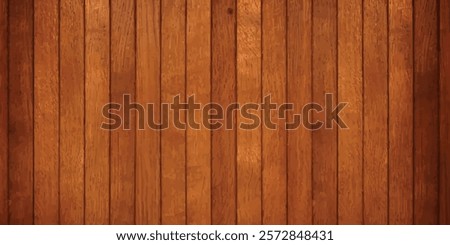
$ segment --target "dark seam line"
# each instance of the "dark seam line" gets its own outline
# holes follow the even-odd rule
[[[338,87],[339,79],[339,54],[338,50],[339,44],[338,45],[339,27],[339,14],[338,1],[336,1],[335,10],[336,25],[335,26],[336,30],[335,43],[335,55],[336,60],[335,79],[336,99],[336,103],[340,102],[339,101],[339,85]],[[336,129],[336,224],[339,224],[339,131],[340,130]]]
[[[238,209],[239,211],[238,203],[239,205],[238,198],[238,181],[239,183],[238,176],[238,114],[236,111],[235,118],[235,131],[236,129],[235,136],[235,177],[236,181],[235,192],[235,206],[236,210],[235,217],[235,223],[239,225],[239,220]],[[238,75],[238,51],[239,53],[238,46],[238,27],[239,29],[238,20],[239,20],[238,15],[238,8],[240,7],[236,3],[235,16],[235,67],[235,101],[237,105],[239,104]]]
[[[137,224],[137,174],[136,176],[137,170],[137,157],[138,153],[137,148],[137,137],[138,133],[137,132],[139,129],[139,121],[140,119],[138,111],[135,115],[135,121],[134,125],[135,129],[134,136],[134,224]],[[137,41],[137,6],[137,0],[133,0],[134,6],[134,52],[135,50],[134,57],[134,87],[135,92],[134,97],[136,101],[137,95],[137,87],[138,89],[137,82],[138,78],[137,77],[137,69],[138,59],[137,55],[138,49],[137,51],[138,46]]]
[[[10,145],[9,134],[10,106],[10,52],[10,21],[11,23],[10,16],[10,5],[9,1],[6,1],[7,6],[6,7],[6,33],[6,41],[7,51],[6,49],[7,54],[6,75],[7,89],[6,93],[7,111],[6,125],[7,129],[6,137],[7,143],[7,164],[6,162],[7,174],[6,182],[7,190],[7,200],[6,204],[7,212],[6,214],[7,218],[7,224],[11,224],[10,205],[10,185],[11,187],[10,180],[11,182],[10,173],[10,149],[9,151]]]
[[[310,15],[311,21],[311,34],[310,38],[311,52],[310,63],[311,61],[311,98],[313,102],[314,100],[314,85],[313,87],[314,81],[314,35],[314,0],[311,0],[310,5],[311,3],[311,11]],[[310,149],[311,153],[311,219],[313,225],[314,223],[314,170],[314,143],[313,145],[314,139],[314,133],[312,130],[311,135],[311,145]],[[310,118],[314,120],[314,116],[312,113]]]
[[[33,144],[32,142],[33,148],[33,160],[32,158],[33,164],[33,194],[32,192],[33,200],[33,212],[32,210],[33,215],[32,220],[34,225],[35,223],[35,185],[36,187],[35,180],[35,168],[36,170],[35,163],[35,143],[34,145],[35,137],[35,110],[34,106],[35,98],[35,69],[34,65],[35,55],[35,29],[34,31],[35,20],[34,16],[35,16],[34,0],[33,1],[31,8],[32,7],[32,30],[31,29],[32,35],[32,56],[31,60],[32,78],[32,89],[33,93],[32,95],[33,99],[32,104],[33,104],[32,108],[33,120]]]
[[[416,71],[416,56],[415,51],[416,53],[415,40],[415,25],[416,27],[415,20],[415,1],[412,1],[412,22],[413,28],[412,32],[413,38],[412,37],[413,50],[413,131],[412,135],[413,139],[413,150],[412,155],[413,161],[412,178],[413,176],[412,184],[413,194],[412,192],[413,197],[412,206],[412,218],[413,224],[416,224],[415,211],[415,177],[416,179],[415,172],[416,165],[415,152],[416,147],[415,136],[415,124],[416,126],[415,117],[415,103],[416,105],[415,98],[415,93]]]
[[[264,207],[264,162],[265,164],[264,157],[264,139],[263,141],[264,135],[264,126],[261,126],[261,139],[260,137],[261,145],[261,224],[264,224],[264,214],[265,216]],[[260,88],[261,98],[263,101],[264,81],[264,0],[261,0],[261,86]]]
[[[362,119],[362,133],[361,137],[362,141],[362,224],[365,224],[365,34],[364,36],[365,27],[364,29],[365,23],[365,0],[362,0],[361,13],[361,40],[362,44],[361,45],[361,51],[362,57],[361,61],[362,79]]]
[[[162,102],[162,97],[161,99],[162,93],[162,39],[162,0],[160,0],[159,3],[159,58],[159,93],[160,119],[160,123],[159,128],[160,126],[159,135],[159,176],[160,187],[159,196],[159,222],[161,226],[162,224],[162,161],[162,129],[161,131],[163,121]]]
[[[184,182],[185,188],[185,223],[187,226],[188,222],[188,207],[187,209],[188,202],[187,204],[188,195],[187,190],[188,192],[187,184],[188,168],[187,170],[188,165],[187,158],[188,137],[187,136],[188,127],[187,116],[188,112],[185,112],[184,117],[185,115],[185,120],[186,128],[185,133],[185,144],[184,151],[185,171],[185,184]],[[184,18],[185,16],[184,23],[185,26],[184,31],[185,31],[184,35],[185,39],[184,62],[184,73],[185,71],[184,78],[184,94],[185,104],[187,101],[187,96],[188,98],[187,91],[187,53],[188,55],[187,48],[188,44],[187,37],[187,28],[188,30],[187,21],[187,17],[188,9],[187,0],[185,0],[184,5],[184,13],[185,11]]]
[[[111,50],[112,52],[112,7],[111,0],[109,0],[109,103],[110,101],[109,109],[111,109],[112,89],[112,55]],[[108,156],[109,168],[109,215],[108,220],[109,218],[109,224],[111,224],[112,220],[111,216],[112,212],[111,208],[112,190],[111,186],[112,182],[112,178],[111,157],[111,139],[112,141],[111,132],[111,126],[110,124],[109,135],[109,152]]]
[[[288,121],[288,111],[285,115],[286,117],[285,122],[285,150],[286,160],[285,165],[286,170],[285,174],[286,180],[285,179],[286,191],[285,204],[286,212],[285,223],[289,225],[289,168],[289,153],[288,149],[289,135],[289,131],[286,129]],[[285,103],[287,104],[289,103],[288,86],[289,82],[288,65],[289,60],[288,43],[289,22],[288,13],[288,2],[289,1],[285,0],[285,79],[286,77],[285,84]]]
[[[437,111],[438,119],[438,137],[439,135],[438,142],[438,164],[437,168],[438,172],[438,182],[437,189],[438,193],[437,218],[437,224],[442,224],[441,219],[441,182],[441,139],[440,141],[441,135],[441,92],[440,85],[441,79],[440,81],[441,65],[441,49],[440,51],[441,43],[440,23],[441,19],[440,12],[441,1],[437,0],[437,6],[436,10],[437,18],[437,33],[438,39],[437,37],[438,45],[437,43],[438,63],[437,79],[438,81],[438,113]]]
[[[86,3],[87,2],[83,1],[83,81],[84,79],[83,88],[83,108],[84,106],[83,113],[83,149],[84,147],[83,154],[83,224],[86,224]]]
[[[390,180],[390,129],[389,131],[390,125],[390,95],[389,91],[390,85],[390,68],[389,64],[390,58],[390,44],[389,46],[390,40],[390,16],[389,3],[386,4],[387,22],[387,76],[387,110],[387,130],[386,128],[387,134],[387,188],[387,224],[391,223],[390,222]]]
[[[213,99],[212,95],[213,75],[213,52],[212,54],[213,46],[213,1],[215,0],[211,0],[210,3],[210,100],[211,104]],[[213,190],[212,186],[213,182],[212,178],[213,174],[213,167],[212,169],[213,161],[213,149],[212,144],[213,132],[210,128],[209,132],[210,132],[210,164],[210,224],[213,224]],[[210,105],[210,110],[212,107],[210,103]],[[211,116],[209,118],[211,121]]]
[[[58,10],[57,8],[58,16],[58,37],[57,35],[58,41],[58,55],[57,53],[58,59],[58,113],[58,166],[58,223],[61,224],[61,169],[61,12],[61,4],[60,0],[58,2]]]

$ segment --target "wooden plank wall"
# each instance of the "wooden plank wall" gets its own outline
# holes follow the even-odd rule
[[[443,0],[96,0],[0,0],[0,224],[450,224],[450,2]],[[253,108],[253,115],[262,122],[270,121],[278,126],[276,130],[260,125],[254,130],[238,129],[249,120],[240,110],[223,111],[232,127],[210,130],[203,125],[198,129],[178,127],[174,112],[167,119],[160,112],[178,96],[180,102],[188,102],[193,95],[196,102],[217,113],[219,108],[208,103],[214,102],[224,107],[235,104],[262,103],[270,96],[271,103],[288,103],[295,107],[282,115]],[[339,103],[347,103],[332,127],[310,130],[303,127],[292,130],[283,126],[294,119],[301,108],[311,102],[326,105],[328,113]],[[108,119],[103,116],[108,110],[128,119],[121,129],[101,128]],[[311,106],[302,123],[326,122],[325,113]],[[144,122],[166,123],[167,129],[157,130],[141,126]],[[215,115],[197,115],[193,116],[196,122],[214,121]],[[181,112],[179,122],[188,122],[190,112]],[[151,103],[153,111],[141,106]]]

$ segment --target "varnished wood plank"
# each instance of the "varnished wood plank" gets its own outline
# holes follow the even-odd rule
[[[288,164],[287,168],[288,178],[288,224],[312,224],[312,134],[311,130],[305,127],[300,118],[296,119],[294,114],[302,113],[303,107],[312,101],[312,45],[312,0],[288,0],[287,13],[288,20],[287,27],[287,87],[288,85],[287,99],[288,103],[292,103],[294,107],[289,113],[289,122],[293,124],[295,120],[299,120],[300,125],[288,131],[287,148],[288,153],[287,158]]]
[[[135,9],[135,1],[125,0],[113,0],[110,2],[111,10],[111,101],[123,106],[120,114],[122,117],[122,124],[119,129],[111,131],[110,155],[111,159],[111,184],[110,214],[111,224],[135,224],[135,148],[136,124],[136,114],[131,104],[135,102],[136,77],[135,72]]]
[[[386,0],[365,0],[364,3],[363,49],[364,65],[363,64],[364,76],[364,182],[364,220],[365,224],[387,224],[388,220],[388,81],[388,37],[387,14],[388,4]]]
[[[445,105],[450,105],[450,99],[448,95],[450,94],[450,1],[439,1],[440,5],[438,9],[440,10],[440,199],[440,224],[446,225],[450,225],[450,152],[447,150],[450,149],[450,108]]]
[[[439,26],[438,19],[438,0],[414,0],[414,113],[414,224],[438,224],[438,205],[439,147],[439,70],[438,37]]]
[[[211,97],[212,102],[218,104],[223,108],[224,114],[228,106],[236,101],[236,4],[235,0],[225,0],[223,1],[212,1],[212,25],[211,30],[212,34],[212,75],[211,88],[212,92]],[[221,129],[213,130],[212,135],[212,207],[212,224],[235,224],[237,215],[236,198],[236,130],[225,130],[226,125],[222,125]],[[234,111],[230,116],[234,119],[227,119],[231,123],[230,128],[235,128],[235,118],[236,112]],[[227,123],[222,120],[222,124]]]
[[[156,122],[160,121],[160,31],[160,0],[153,1],[137,0],[137,6],[136,10],[137,20],[137,37],[137,47],[136,60],[137,64],[136,97],[136,101],[140,104],[144,106],[149,103],[153,104],[153,111],[149,111],[138,119],[137,125],[141,122],[145,122],[149,118],[147,113],[152,113]],[[159,224],[161,215],[160,179],[160,133],[156,128],[151,128],[147,121],[142,129],[137,130],[136,148],[136,224]]]
[[[334,101],[336,101],[337,93],[337,0],[313,0],[313,45],[312,49],[313,55],[313,80],[312,84],[313,94],[312,96],[313,102],[325,107],[325,93],[331,94]],[[313,131],[312,147],[313,189],[313,224],[337,224],[337,135],[336,124],[333,129],[327,129],[323,123],[322,128]],[[321,121],[325,124],[325,112],[314,112],[311,122]]]
[[[60,10],[60,99],[60,207],[60,214],[61,224],[67,224],[80,225],[84,223],[84,126],[84,14],[84,0],[62,0]]]
[[[86,78],[85,85],[85,151],[85,224],[91,224],[102,225],[110,223],[110,159],[109,155],[110,149],[110,131],[100,127],[104,121],[102,114],[103,107],[109,103],[110,98],[110,15],[109,0],[100,0],[96,1],[85,1],[85,74]]]
[[[261,138],[261,129],[260,124],[251,125],[249,129],[243,128],[245,124],[253,124],[254,122],[243,116],[243,113],[251,113],[259,118],[261,114],[257,107],[242,108],[247,104],[261,104],[261,31],[261,1],[257,0],[237,0],[237,101],[241,107],[241,111],[238,115],[237,124],[238,128],[237,134],[237,224],[261,224],[261,216],[262,212],[261,201]]]
[[[161,139],[162,163],[162,184],[161,188],[162,202],[162,224],[186,224],[186,183],[185,179],[186,161],[186,130],[175,125],[176,121],[183,124],[185,121],[185,113],[181,111],[178,115],[179,120],[175,118],[175,112],[170,113],[169,127],[162,131]],[[162,28],[162,61],[162,74],[161,95],[162,103],[172,103],[178,94],[180,103],[185,102],[185,93],[186,89],[185,76],[185,46],[186,42],[185,37],[186,26],[185,19],[186,6],[184,1],[177,1],[163,0],[161,4]]]
[[[389,6],[389,116],[389,198],[389,224],[403,224],[405,225],[413,223],[413,45],[412,0],[404,0],[402,1],[390,1]]]
[[[187,0],[187,31],[186,35],[187,49],[187,65],[186,96],[194,96],[193,101],[200,104],[201,108],[210,102],[211,62],[211,2],[208,0]],[[197,130],[195,125],[188,125],[186,142],[187,152],[187,174],[186,179],[187,197],[186,201],[187,209],[187,224],[211,224],[211,131],[202,126]],[[196,124],[202,124],[202,114],[198,111],[189,110],[188,117],[194,119]]]
[[[60,223],[59,210],[59,141],[59,133],[60,129],[59,118],[60,101],[59,80],[59,0],[51,0],[49,1],[35,1],[34,4],[34,114],[34,131],[35,135],[34,142],[34,190],[35,194],[34,201],[34,214],[35,224],[51,225]]]
[[[338,100],[348,104],[344,111],[340,115],[343,121],[349,129],[339,129],[338,135],[338,224],[363,224],[363,88],[362,65],[362,0],[342,0],[338,2]]]
[[[8,28],[9,32],[8,45],[9,49],[8,56],[9,61],[8,72],[9,77],[8,96],[9,115],[8,120],[8,137],[9,145],[8,149],[9,183],[8,187],[9,191],[9,220],[10,224],[33,224],[34,220],[33,187],[33,165],[34,161],[33,156],[33,141],[34,135],[33,128],[34,126],[33,111],[33,1],[30,0],[26,1],[9,1],[8,16]]]
[[[263,127],[262,136],[262,172],[263,224],[287,224],[287,201],[286,142],[285,119],[278,118],[278,111],[272,111],[266,116],[265,120],[269,120],[276,125],[277,129],[271,129],[266,126]],[[263,54],[262,61],[262,92],[263,98],[269,96],[272,103],[277,104],[277,107],[286,102],[286,0],[281,1],[271,0],[262,2],[262,50]]]
[[[8,0],[0,0],[0,51],[3,55],[0,59],[0,180],[1,178],[0,187],[0,225],[4,225],[8,224],[8,42]]]

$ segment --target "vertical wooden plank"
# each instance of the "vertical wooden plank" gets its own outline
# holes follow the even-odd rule
[[[104,119],[101,113],[104,106],[107,106],[110,101],[110,9],[109,0],[97,0],[95,1],[85,1],[85,74],[86,78],[85,85],[85,172],[85,224],[105,225],[110,223],[110,158],[109,154],[110,150],[110,130],[100,129]]]
[[[272,111],[264,116],[266,121],[268,119],[276,125],[277,129],[269,129],[270,125],[264,125],[262,133],[262,165],[263,174],[262,172],[263,220],[263,224],[287,224],[287,193],[286,142],[285,119],[279,118],[277,111]],[[286,0],[279,1],[275,0],[270,0],[262,2],[262,50],[263,54],[262,61],[262,92],[263,98],[269,96],[272,103],[276,104],[277,107],[286,102]]]
[[[389,224],[413,224],[413,112],[413,43],[412,0],[405,0],[401,1],[389,1],[389,117],[389,191]]]
[[[363,224],[363,89],[362,66],[362,0],[342,0],[338,2],[338,96],[339,102],[349,103],[341,115],[343,121],[350,130],[340,129],[338,133],[338,215],[338,224]]]
[[[111,93],[111,102],[116,103],[122,106],[122,127],[116,130],[111,131],[110,155],[111,159],[111,179],[110,220],[111,224],[122,225],[131,224],[135,224],[135,155],[136,117],[131,104],[135,102],[136,77],[135,72],[135,1],[125,0],[111,0]]]
[[[312,0],[288,0],[287,13],[288,20],[287,27],[287,87],[288,85],[287,99],[288,103],[292,103],[294,107],[289,113],[289,122],[292,123],[296,120],[294,115],[301,113],[304,106],[312,101],[312,65],[311,60],[312,50]],[[302,124],[300,126],[287,131],[288,139],[287,147],[288,151],[287,159],[288,163],[288,224],[312,224],[312,132]]]
[[[364,176],[364,220],[365,224],[387,224],[388,220],[388,127],[388,85],[387,81],[388,75],[388,51],[387,0],[364,0],[364,23],[363,50],[364,63],[363,67],[364,73]]]
[[[0,180],[1,178],[0,187],[0,225],[4,225],[8,224],[8,45],[7,41],[8,35],[8,4],[7,0],[0,0],[0,51],[3,55],[0,59]]]
[[[47,1],[34,1],[34,8],[34,77],[34,131],[35,135],[34,142],[35,161],[34,172],[35,189],[34,206],[35,212],[34,216],[36,224],[54,225],[60,223],[59,212],[59,99],[59,1],[57,0],[51,0]]]
[[[152,113],[156,121],[159,121],[160,109],[160,1],[137,0],[137,6],[136,10],[137,20],[137,50],[136,56],[137,60],[136,101],[140,104],[144,106],[148,103],[153,104],[153,110],[146,113]],[[136,146],[136,223],[144,225],[147,224],[159,224],[160,222],[160,157],[160,132],[154,128],[150,128],[148,123],[137,131]],[[150,115],[146,114],[146,116],[138,119],[138,124]]]
[[[185,121],[185,113],[180,110],[180,112],[171,111],[170,115],[171,121],[168,128],[161,133],[162,146],[162,190],[162,224],[186,224],[186,183],[185,179],[186,161],[186,130],[175,125],[177,121],[183,125]],[[185,78],[185,46],[186,42],[185,37],[186,26],[185,19],[186,6],[185,1],[177,1],[163,0],[161,5],[162,29],[162,74],[161,95],[162,103],[173,103],[178,94],[180,103],[185,102],[185,93],[186,89]]]
[[[229,104],[236,102],[236,5],[236,1],[232,0],[224,0],[222,1],[211,1],[212,7],[212,41],[212,66],[211,97],[212,103],[218,104],[223,108],[224,114]],[[222,127],[212,132],[212,193],[212,224],[235,224],[237,215],[236,198],[236,130],[225,130],[226,125],[222,125]],[[233,123],[229,126],[235,128],[235,110],[230,116],[234,119],[226,119]]]
[[[238,115],[237,124],[237,198],[237,224],[261,224],[261,216],[262,212],[261,201],[261,139],[261,127],[258,125],[249,129],[244,129],[242,124],[251,124],[252,122],[248,120],[248,116],[243,117],[243,113],[251,113],[259,118],[261,114],[258,108],[251,106],[243,107],[247,104],[255,104],[259,105],[261,102],[261,0],[237,0],[237,102],[241,105],[241,110]]]
[[[414,223],[423,225],[428,224],[437,224],[439,212],[438,202],[439,152],[439,75],[438,32],[439,28],[438,17],[438,0],[414,0]]]
[[[446,225],[450,225],[450,152],[447,150],[450,149],[450,108],[445,105],[450,105],[450,97],[448,96],[450,93],[450,19],[450,1],[443,1],[441,0],[439,8],[440,12],[440,199],[440,224]]]
[[[65,224],[80,225],[84,223],[84,123],[84,0],[61,0],[60,5],[60,78],[60,161],[60,212],[61,224]]]
[[[211,1],[207,0],[187,0],[187,31],[186,35],[187,49],[187,65],[186,71],[187,75],[186,86],[187,92],[186,96],[192,96],[194,102],[199,104],[203,107],[210,102],[211,56],[210,31],[211,33]],[[187,208],[187,224],[211,224],[211,133],[208,128],[202,127],[196,130],[194,125],[189,125],[187,132],[187,156],[187,174],[186,178],[187,192],[187,198],[186,202]],[[202,115],[197,111],[189,110],[188,117],[193,119],[197,123],[202,124]]]
[[[9,35],[8,43],[9,49],[8,57],[9,61],[9,76],[8,99],[9,112],[8,123],[9,128],[8,133],[8,137],[9,145],[8,149],[9,171],[9,220],[10,224],[33,224],[34,217],[33,200],[34,194],[33,190],[34,184],[33,165],[34,161],[33,156],[33,140],[34,136],[33,127],[33,59],[33,0],[19,1],[10,0],[8,5]]]
[[[313,113],[311,122],[316,122],[320,121],[324,123],[320,129],[313,131],[312,147],[313,189],[313,224],[337,224],[337,133],[336,124],[332,128],[325,128],[325,111]],[[325,109],[326,103],[325,99],[326,93],[332,94],[333,100],[336,101],[337,93],[337,0],[313,0],[313,45],[312,49],[313,55],[313,102],[319,104]]]

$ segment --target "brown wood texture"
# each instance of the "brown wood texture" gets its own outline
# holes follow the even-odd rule
[[[368,0],[364,1],[363,52],[364,100],[364,161],[363,165],[364,173],[364,222],[367,224],[382,224],[388,222],[388,152],[389,148],[388,139],[388,52],[388,0]]]
[[[450,153],[448,150],[450,147],[450,109],[447,105],[450,103],[450,99],[448,95],[450,92],[450,2],[446,1],[440,1],[439,4],[440,15],[439,13],[440,27],[440,44],[439,48],[440,52],[439,56],[440,66],[440,88],[439,92],[440,96],[440,110],[439,114],[440,122],[440,162],[439,169],[440,175],[439,190],[440,224],[450,224],[450,163]]]
[[[109,103],[111,97],[110,74],[110,8],[108,0],[100,1],[85,1],[85,16],[84,20],[85,36],[85,50],[84,54],[85,60],[85,150],[84,185],[85,207],[85,224],[110,224],[110,201],[111,197],[110,180],[110,154],[111,150],[110,137],[110,132],[99,127],[103,122],[103,118],[99,111],[102,111],[103,107]]]
[[[237,59],[236,55],[237,51],[236,43],[237,37],[236,18],[236,10],[237,2],[232,0],[225,0],[223,1],[211,1],[211,102],[225,108],[236,101],[237,96],[236,89],[236,67]],[[211,201],[212,223],[224,225],[229,224],[235,224],[237,221],[237,190],[236,161],[237,163],[236,131],[234,128],[236,121],[236,114],[234,110],[229,114],[230,118],[222,122],[217,122],[224,124],[221,128],[212,131],[211,140]],[[227,121],[231,129],[227,130]]]
[[[363,5],[361,1],[346,0],[338,2],[338,100],[344,102],[348,103],[344,120],[350,129],[338,131],[338,224],[363,224],[364,220],[363,179],[363,155],[364,151],[363,144],[363,106],[364,102],[363,83],[363,65],[362,61],[363,47],[363,25],[362,21],[363,17]]]
[[[288,0],[287,3],[287,57],[287,102],[292,103],[294,110],[298,111],[306,104],[312,101],[312,37],[312,8],[313,0],[308,1]],[[287,130],[287,172],[288,224],[312,224],[312,212],[313,208],[312,191],[312,132],[302,127],[295,130]],[[288,118],[289,122],[294,122],[295,118],[295,111],[289,111]]]
[[[337,44],[338,38],[337,34],[338,22],[338,17],[337,12],[338,4],[338,0],[313,0],[312,54],[312,102],[316,103],[320,105],[325,106],[326,94],[331,95],[331,99],[336,103],[338,90],[337,77]],[[326,125],[322,125],[323,127],[312,132],[312,199],[313,203],[312,220],[313,224],[338,224],[338,171],[338,142],[336,126],[325,129]],[[326,117],[321,108],[322,113],[314,112],[312,116],[313,122],[319,121],[326,122]]]
[[[396,95],[394,96],[389,96],[389,112],[388,116],[389,122],[389,151],[388,194],[389,206],[388,211],[390,224],[412,224],[414,215],[413,210],[414,203],[413,198],[413,167],[413,85],[413,16],[413,5],[412,1],[391,1],[389,5],[389,68],[389,95]]]
[[[0,51],[3,55],[0,59],[0,127],[0,143],[2,146],[0,150],[0,177],[2,180],[0,190],[0,224],[3,225],[8,224],[8,34],[8,3],[6,0],[2,0],[0,3],[0,12],[1,16],[0,23]]]
[[[0,224],[365,224],[450,224],[450,108],[450,3],[442,0],[189,0],[48,0],[0,0]]]

